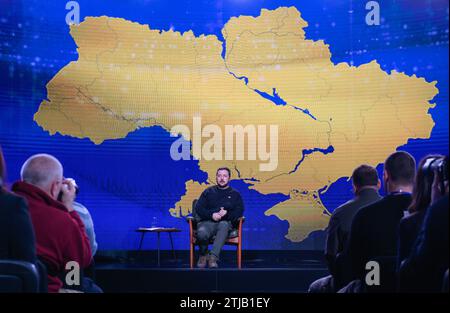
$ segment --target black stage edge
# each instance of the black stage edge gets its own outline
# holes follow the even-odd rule
[[[157,267],[157,251],[146,251],[100,251],[96,257],[96,282],[106,292],[126,292],[205,293],[228,292],[264,292],[277,293],[292,292],[297,293],[306,292],[310,284],[315,280],[329,274],[321,251],[243,251],[243,266],[240,270],[236,268],[236,251],[223,250],[218,269],[189,269],[189,251],[183,250],[176,251],[176,261],[173,257],[172,251],[161,251],[161,266]]]

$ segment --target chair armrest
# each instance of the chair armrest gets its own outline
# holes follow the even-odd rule
[[[245,218],[243,215],[241,218],[240,216],[237,220],[237,228],[240,229],[245,220]]]
[[[196,229],[198,221],[197,221],[195,217],[191,216],[187,216],[189,217],[186,217],[186,220],[188,224],[192,226],[193,229]]]

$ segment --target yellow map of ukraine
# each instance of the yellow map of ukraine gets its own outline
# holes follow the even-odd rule
[[[70,26],[70,33],[77,44],[79,59],[62,68],[47,85],[48,97],[41,104],[34,118],[36,122],[51,134],[59,133],[79,138],[88,138],[98,145],[107,139],[125,138],[127,134],[140,128],[159,125],[168,131],[177,124],[192,125],[193,116],[201,116],[203,125],[214,124],[222,128],[226,125],[279,125],[279,161],[277,169],[271,172],[259,172],[260,160],[211,161],[199,160],[199,166],[213,182],[217,166],[227,166],[233,169],[233,177],[250,183],[250,188],[262,194],[280,193],[289,195],[289,199],[274,206],[265,213],[288,221],[290,226],[286,238],[294,242],[302,241],[312,231],[326,227],[329,215],[319,197],[330,185],[341,177],[349,177],[355,167],[363,163],[376,166],[398,147],[415,138],[429,138],[434,123],[428,111],[435,105],[430,102],[438,92],[435,82],[397,72],[385,73],[375,61],[355,67],[345,63],[333,64],[328,46],[322,41],[306,40],[304,28],[308,25],[295,7],[281,7],[275,10],[262,10],[259,17],[241,16],[230,19],[222,31],[227,53],[222,57],[223,43],[214,35],[195,35],[191,31],[183,33],[157,30],[119,18],[101,17],[87,17],[81,24]],[[170,211],[173,217],[190,213],[192,202],[208,185],[189,180],[186,184],[186,192]],[[276,105],[259,93],[273,94],[274,88],[287,105]],[[333,153],[323,153],[331,147]]]

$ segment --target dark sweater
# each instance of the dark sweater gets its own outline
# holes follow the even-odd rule
[[[391,256],[396,256],[398,251],[397,245],[398,241],[399,224],[411,202],[411,194],[391,194],[372,204],[361,209],[354,218],[351,229],[347,254],[349,255],[353,272],[353,278],[361,278],[365,272],[365,267],[366,263],[376,257]]]
[[[213,213],[219,212],[222,206],[228,212],[221,220],[231,221],[234,225],[243,214],[244,206],[242,198],[238,191],[230,187],[222,189],[217,186],[213,186],[206,189],[199,198],[195,207],[195,213],[199,216],[202,221],[209,220],[213,220],[212,217]]]
[[[0,259],[9,259],[25,261],[35,263],[36,261],[36,247],[34,231],[26,202],[23,198],[13,194],[5,192],[0,190]]]

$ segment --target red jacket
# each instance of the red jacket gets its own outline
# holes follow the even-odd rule
[[[12,188],[13,191],[27,199],[31,219],[35,230],[37,254],[39,258],[43,260],[49,269],[48,278],[48,288],[49,292],[58,292],[63,285],[60,279],[52,273],[64,273],[66,262],[75,261],[80,265],[80,269],[87,267],[91,262],[92,258],[89,240],[86,234],[83,222],[75,211],[69,213],[66,207],[60,202],[52,198],[45,192],[39,188],[24,182],[16,182]]]

